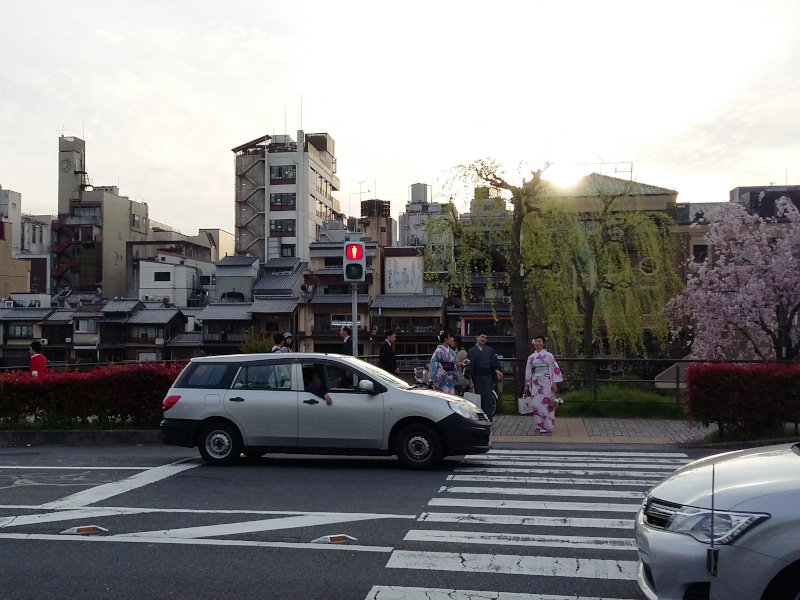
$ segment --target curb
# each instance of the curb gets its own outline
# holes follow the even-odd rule
[[[738,450],[790,443],[795,443],[800,442],[800,437],[787,437],[767,440],[755,440],[709,443],[683,443],[677,445],[684,449],[705,449]]]
[[[37,430],[35,431],[0,431],[0,447],[55,446],[101,446],[162,445],[159,430]]]

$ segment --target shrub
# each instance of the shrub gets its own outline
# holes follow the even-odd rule
[[[96,368],[86,372],[73,371],[51,372],[44,377],[34,378],[26,372],[16,371],[0,376],[0,425],[5,428],[12,428],[32,421],[44,429],[105,428],[122,427],[157,428],[162,416],[161,403],[169,388],[186,363],[168,363],[145,362],[131,365],[114,365]]]

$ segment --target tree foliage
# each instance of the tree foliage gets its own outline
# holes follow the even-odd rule
[[[777,359],[796,360],[800,354],[800,328],[797,323],[800,301],[800,213],[788,198],[783,197],[776,202],[777,218],[768,221],[756,215],[751,215],[740,205],[732,203],[723,207],[705,235],[706,242],[711,250],[711,260],[700,263],[689,263],[690,271],[685,292],[670,301],[668,307],[674,333],[688,326],[692,333],[690,356],[695,358],[760,359]]]

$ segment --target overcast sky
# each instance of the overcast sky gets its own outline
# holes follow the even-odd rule
[[[724,201],[733,187],[800,181],[800,4],[793,0],[633,2],[548,0],[395,2],[142,0],[136,2],[94,1],[0,0],[0,186],[23,193],[23,212],[39,214],[57,211],[58,135],[77,136],[87,140],[87,170],[94,185],[118,184],[123,195],[149,203],[151,217],[193,235],[199,227],[220,227],[233,233],[233,148],[264,134],[296,133],[301,127],[307,132],[328,132],[336,142],[341,205],[357,213],[359,198],[390,199],[394,216],[404,209],[412,182],[428,182],[439,200],[453,165],[491,156],[507,165],[552,163],[550,178],[561,180],[580,173],[586,163],[632,162],[634,180],[678,190],[680,201]]]

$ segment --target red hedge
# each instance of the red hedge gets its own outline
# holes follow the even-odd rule
[[[689,417],[694,421],[707,425],[713,421],[744,432],[753,432],[766,426],[800,421],[800,364],[765,363],[756,365],[741,366],[726,364],[694,364],[689,366],[686,373],[686,398]]]
[[[0,423],[6,427],[17,428],[32,420],[37,427],[62,429],[83,428],[108,428],[126,426],[141,428],[157,428],[162,416],[161,402],[172,383],[185,366],[185,362],[162,363],[147,362],[129,365],[114,365],[96,368],[86,372],[72,371],[50,372],[44,377],[34,378],[26,372],[18,371],[0,375]]]

